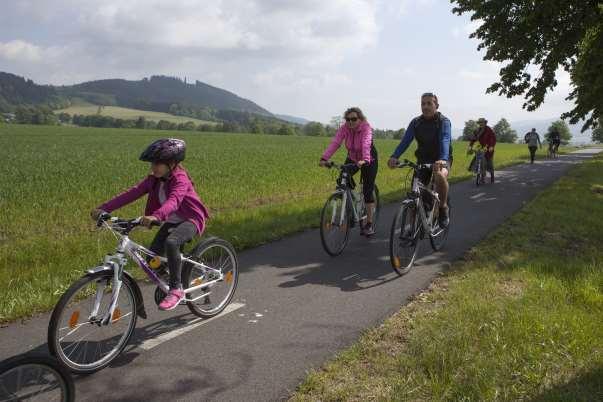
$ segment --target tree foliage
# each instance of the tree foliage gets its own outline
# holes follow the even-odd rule
[[[460,138],[464,141],[469,141],[472,139],[473,135],[477,130],[479,127],[479,125],[476,120],[470,120],[466,121],[465,124],[463,131],[462,138]]]
[[[601,121],[599,121],[599,123],[597,127],[592,131],[592,135],[591,138],[593,142],[602,143],[603,143],[603,125]]]
[[[530,111],[537,109],[544,101],[546,94],[558,85],[556,75],[559,67],[570,73],[573,89],[568,97],[575,102],[574,108],[562,116],[574,123],[586,118],[583,131],[595,125],[602,112],[603,79],[601,75],[603,58],[603,7],[598,0],[456,0],[450,0],[455,6],[452,11],[457,14],[470,13],[472,21],[480,21],[480,26],[469,36],[479,40],[478,50],[486,49],[484,59],[507,64],[499,72],[500,80],[489,87],[486,92],[512,97],[523,95],[525,100],[523,107]],[[539,68],[535,78],[530,70],[531,65]]]
[[[493,130],[495,133],[497,142],[508,143],[515,143],[518,137],[517,132],[511,128],[510,124],[505,118],[501,118],[499,122],[494,125]]]

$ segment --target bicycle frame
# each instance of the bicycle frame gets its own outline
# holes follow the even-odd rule
[[[440,202],[439,195],[433,188],[433,170],[429,183],[426,187],[416,176],[413,178],[412,189],[407,198],[404,202],[413,202],[416,206],[418,211],[422,226],[425,232],[433,236],[432,228],[430,223],[433,219],[436,209]],[[433,197],[434,202],[427,216],[424,206],[424,202],[422,198],[422,193],[426,193]]]
[[[334,194],[342,194],[343,198],[341,212],[339,219],[339,225],[343,225],[344,221],[345,211],[350,208],[354,219],[354,223],[358,223],[366,217],[361,217],[358,211],[356,203],[354,199],[353,190],[350,185],[351,175],[345,169],[341,171],[337,187]],[[331,222],[336,222],[336,211],[334,208],[332,214]],[[360,199],[364,202],[363,198],[359,194]]]
[[[133,260],[160,289],[167,294],[169,291],[169,285],[158,276],[145,260],[144,255],[155,258],[159,258],[162,263],[167,263],[167,258],[156,254],[144,247],[131,240],[128,235],[124,235],[113,229],[106,221],[102,223],[118,238],[119,242],[115,253],[106,255],[104,258],[103,264],[94,268],[87,270],[88,275],[103,271],[113,271],[111,302],[108,310],[100,321],[100,325],[108,325],[110,322],[117,305],[119,294],[123,281],[122,276],[127,273],[124,269],[128,261],[128,257]],[[201,269],[205,274],[209,272],[217,275],[217,279],[197,284],[184,290],[186,294],[205,287],[209,288],[213,284],[223,280],[224,276],[221,271],[195,261],[182,255],[181,259],[182,263],[189,263]],[[95,300],[89,320],[98,315],[103,294],[106,286],[98,286],[96,291]],[[210,295],[212,291],[208,291],[194,298],[185,298],[184,302],[191,302]]]
[[[413,203],[415,205],[418,211],[423,231],[431,236],[436,236],[440,234],[443,229],[436,233],[433,233],[433,229],[431,223],[440,203],[439,193],[436,192],[434,188],[434,172],[432,168],[431,175],[428,185],[423,184],[417,175],[419,168],[419,166],[407,160],[406,160],[397,167],[403,167],[410,166],[416,173],[413,175],[411,191],[407,192],[407,197],[402,201],[402,205]],[[427,215],[426,213],[422,197],[422,193],[426,193],[433,197],[434,202],[431,209]],[[431,165],[422,165],[422,166],[431,168]]]

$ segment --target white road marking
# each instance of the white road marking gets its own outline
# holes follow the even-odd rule
[[[191,321],[186,325],[169,332],[161,334],[154,338],[145,340],[144,342],[139,345],[140,349],[149,350],[165,342],[175,338],[213,320],[215,320],[241,308],[245,306],[245,304],[239,303],[231,303],[217,316],[208,319],[198,318]]]
[[[342,280],[345,280],[343,281],[357,277],[361,277],[357,274],[353,274],[351,275],[350,275],[346,277],[342,278]]]
[[[470,199],[473,199],[474,200],[478,198],[482,197],[487,194],[483,192],[481,193],[479,193],[470,197]]]

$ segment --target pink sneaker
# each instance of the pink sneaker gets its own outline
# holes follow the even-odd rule
[[[163,299],[159,305],[159,309],[166,311],[171,310],[178,306],[178,305],[184,298],[185,294],[182,289],[170,289],[168,295]]]

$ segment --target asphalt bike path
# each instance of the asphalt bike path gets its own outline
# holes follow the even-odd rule
[[[390,267],[388,243],[391,222],[400,203],[383,206],[376,235],[369,240],[360,236],[357,229],[352,231],[350,242],[341,256],[331,258],[322,249],[318,230],[309,230],[275,242],[241,252],[239,258],[241,272],[235,298],[225,312],[210,320],[202,320],[193,315],[183,306],[169,312],[158,311],[153,300],[154,286],[141,286],[149,319],[138,319],[136,331],[122,355],[108,367],[92,375],[76,377],[77,401],[154,401],[175,400],[198,401],[267,401],[285,399],[305,377],[308,370],[319,367],[337,352],[353,343],[365,329],[377,325],[409,301],[411,297],[427,287],[436,276],[547,186],[562,176],[569,168],[601,151],[589,149],[550,160],[539,160],[534,165],[522,164],[497,172],[496,183],[476,187],[472,180],[451,185],[451,228],[446,246],[441,252],[432,253],[428,240],[422,242],[419,257],[410,273],[400,278]],[[46,339],[50,313],[0,328],[0,360],[29,351],[47,352]],[[457,165],[453,169],[466,169]]]

